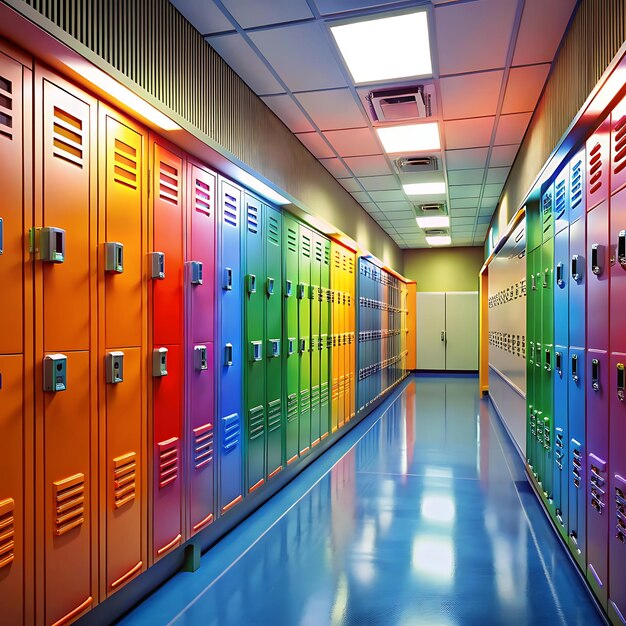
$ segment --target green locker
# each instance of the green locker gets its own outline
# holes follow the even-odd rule
[[[266,432],[265,391],[265,371],[264,344],[265,324],[264,320],[265,304],[265,288],[263,218],[263,205],[254,197],[246,195],[245,269],[245,353],[246,357],[245,380],[246,440],[246,485],[249,492],[253,491],[264,483],[265,476]]]
[[[321,364],[320,343],[321,305],[321,270],[324,251],[323,239],[318,233],[312,233],[313,254],[311,264],[311,285],[310,289],[311,301],[311,446],[318,445],[321,436],[320,419],[321,412],[320,401],[321,390],[320,386]]]
[[[279,211],[264,205],[265,215],[265,284],[264,289],[265,307],[266,392],[267,436],[267,475],[270,479],[281,470],[284,464],[283,443],[283,433],[285,418],[282,397],[282,261],[281,253],[282,235],[281,215]]]
[[[298,344],[299,364],[299,451],[302,455],[309,450],[311,443],[311,300],[310,295],[312,240],[312,231],[300,224],[299,261],[299,279],[297,292],[299,324],[299,339]]]
[[[544,448],[543,437],[543,360],[541,314],[542,316],[543,276],[541,254],[541,246],[534,251],[534,264],[535,282],[537,291],[534,303],[535,335],[535,355],[534,362],[535,368],[534,389],[535,405],[536,430],[535,449],[535,475],[539,483],[542,479],[543,475],[543,452]]]
[[[542,486],[549,505],[550,512],[554,515],[552,504],[553,452],[554,429],[553,412],[553,385],[554,335],[554,302],[553,298],[554,270],[554,238],[549,238],[541,246],[542,281],[541,330],[543,365],[541,372],[542,378],[543,443],[543,471]]]
[[[526,208],[526,245],[528,250],[533,251],[541,245],[542,241],[542,221],[539,201],[535,200],[536,201],[529,201]]]
[[[526,365],[527,373],[527,403],[526,458],[529,466],[534,473],[536,434],[536,417],[535,413],[536,408],[535,387],[535,365],[534,361],[535,343],[535,318],[534,314],[537,291],[535,279],[535,269],[534,265],[536,252],[527,248],[526,257],[527,317],[526,327],[527,345]]]
[[[285,322],[283,332],[284,394],[286,411],[285,436],[285,456],[287,464],[297,460],[299,451],[299,383],[298,316],[298,302],[297,298],[299,259],[299,241],[300,237],[299,226],[296,220],[289,216],[283,215],[284,280],[284,318]]]
[[[330,262],[331,248],[329,239],[323,238],[323,259],[321,269],[321,286],[322,296],[320,320],[321,351],[320,378],[320,417],[321,439],[329,434],[331,426],[330,403],[331,377],[332,368],[331,363],[332,342],[331,329],[331,302],[330,279]]]

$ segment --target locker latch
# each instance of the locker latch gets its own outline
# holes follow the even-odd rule
[[[227,368],[233,365],[233,346],[230,342],[225,344],[224,353],[224,364]]]
[[[192,285],[203,285],[203,263],[199,261],[191,261],[188,263],[189,273],[189,280]]]
[[[315,296],[316,287],[312,285],[309,285],[308,290],[308,299],[312,300],[316,297]]]
[[[592,387],[594,391],[599,391],[600,386],[599,381],[599,370],[600,364],[598,359],[592,359]]]
[[[558,263],[556,266],[556,282],[559,287],[563,287],[565,284],[565,282],[563,278],[563,263]]]
[[[66,235],[65,230],[53,227],[45,227],[37,229],[38,239],[39,259],[44,262],[55,263],[63,263],[65,259],[65,241]]]
[[[562,356],[561,352],[556,351],[555,354],[555,368],[560,377],[561,375],[562,377]]]
[[[326,334],[320,336],[319,346],[319,350],[322,350],[328,347],[328,338]]]
[[[153,369],[152,373],[153,377],[162,377],[168,375],[167,366],[167,358],[168,348],[163,347],[153,349]]]
[[[286,280],[285,285],[285,297],[291,297],[292,295],[292,290],[293,284],[291,280]]]
[[[268,358],[276,358],[280,356],[280,339],[268,339]]]
[[[626,265],[626,230],[619,231],[618,240],[618,261],[622,266]]]
[[[551,349],[546,347],[545,352],[545,362],[544,367],[547,372],[551,372],[552,368],[551,367]]]
[[[153,252],[150,254],[151,260],[151,279],[162,280],[165,278],[165,254],[162,252]]]
[[[108,353],[107,353],[105,362],[106,370],[106,382],[109,384],[115,384],[123,382],[123,367],[124,353],[120,351],[113,351]]]
[[[292,337],[288,338],[288,356],[291,356],[295,351],[296,338],[290,338]]]
[[[600,244],[593,244],[591,248],[591,261],[592,271],[594,275],[601,275],[603,270],[602,262],[604,257],[604,247]]]
[[[531,290],[536,291],[537,289],[536,282],[536,278],[534,273],[530,275],[531,281]]]
[[[543,286],[544,288],[548,288],[549,286],[549,278],[548,280],[550,270],[547,267],[544,271],[543,276]]]
[[[302,353],[306,352],[306,340],[305,338],[301,338],[300,341],[300,353]]]
[[[572,378],[575,383],[577,383],[579,379],[578,372],[578,356],[574,353],[571,358],[571,368]]]
[[[194,347],[194,366],[197,371],[203,371],[208,369],[207,348],[205,345],[198,345]]]
[[[301,300],[304,299],[305,295],[305,284],[301,283],[298,284],[297,293],[297,299]]]
[[[124,270],[123,265],[123,244],[118,242],[105,242],[105,271],[111,273],[123,273]]]
[[[250,360],[254,362],[262,361],[262,341],[250,341]]]
[[[0,255],[4,254],[3,253],[4,245],[4,229],[3,218],[0,218]]]
[[[571,260],[571,271],[572,279],[576,282],[580,282],[582,279],[582,261],[579,255],[572,255]]]
[[[43,369],[43,390],[50,392],[58,392],[66,390],[67,384],[67,357],[62,354],[52,354],[44,356]]]
[[[232,290],[233,284],[233,273],[231,268],[226,267],[225,269],[224,267],[224,278],[223,289],[226,290]]]
[[[270,277],[267,278],[266,287],[266,291],[268,296],[271,297],[274,293],[274,287],[275,283],[274,278]]]
[[[625,371],[624,364],[618,362],[617,367],[617,396],[620,401],[624,401],[625,376]]]
[[[256,293],[256,275],[252,274],[248,274],[246,277],[247,287],[247,291],[249,295],[255,293]]]

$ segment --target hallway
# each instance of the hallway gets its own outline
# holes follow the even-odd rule
[[[479,400],[475,377],[410,377],[393,395],[304,472],[206,554],[197,573],[180,573],[120,622],[125,626],[137,624],[270,624],[274,625],[385,624],[444,626],[507,624],[598,624],[603,623],[565,550],[561,547],[526,479],[521,461],[488,401]]]

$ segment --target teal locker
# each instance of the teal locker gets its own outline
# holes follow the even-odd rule
[[[264,344],[265,279],[263,245],[263,207],[260,201],[246,194],[245,201],[246,212],[245,249],[245,277],[244,292],[245,314],[245,399],[246,421],[245,435],[246,447],[246,485],[248,492],[253,491],[264,483],[265,477],[266,428],[265,397],[265,371]]]
[[[282,260],[281,256],[282,226],[280,211],[264,205],[265,216],[265,317],[266,385],[267,442],[267,474],[270,479],[281,471],[284,462],[283,447],[283,434],[285,418],[282,396],[282,343],[281,339],[282,329]]]
[[[313,252],[311,264],[311,285],[310,289],[311,303],[311,446],[318,445],[321,436],[320,419],[321,412],[320,401],[321,387],[320,389],[321,361],[320,351],[321,347],[320,339],[321,331],[320,327],[321,319],[321,269],[324,251],[323,238],[316,233],[312,233]]]
[[[320,375],[320,426],[322,439],[329,434],[331,427],[330,402],[331,374],[332,370],[331,363],[332,344],[331,327],[331,303],[330,280],[330,267],[331,247],[329,239],[323,238],[323,247],[324,251],[321,272],[321,284],[322,296],[320,320],[321,354]]]
[[[299,453],[304,454],[310,449],[311,441],[311,310],[310,288],[312,243],[312,231],[300,224],[299,259],[299,279],[297,292],[299,324],[299,339],[298,344],[299,364]]]

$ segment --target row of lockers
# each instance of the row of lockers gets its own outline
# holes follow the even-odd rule
[[[407,284],[365,258],[359,258],[359,300],[358,403],[359,409],[365,408],[374,402],[401,379],[407,369]]]
[[[626,438],[626,408],[624,399],[626,352],[626,335],[623,321],[626,308],[626,100],[609,115],[549,184],[543,185],[540,202],[527,208],[527,330],[528,338],[527,379],[528,416],[527,423],[527,462],[550,514],[597,597],[615,624],[623,624],[626,613],[626,458],[622,445]]]
[[[356,254],[268,204],[39,64],[28,68],[8,50],[0,51],[0,183],[4,191],[0,214],[0,275],[8,305],[0,309],[0,540],[0,602],[4,624],[59,624],[73,621],[135,579],[141,572],[244,503],[250,492],[262,492],[282,470],[308,454],[356,415]]]

